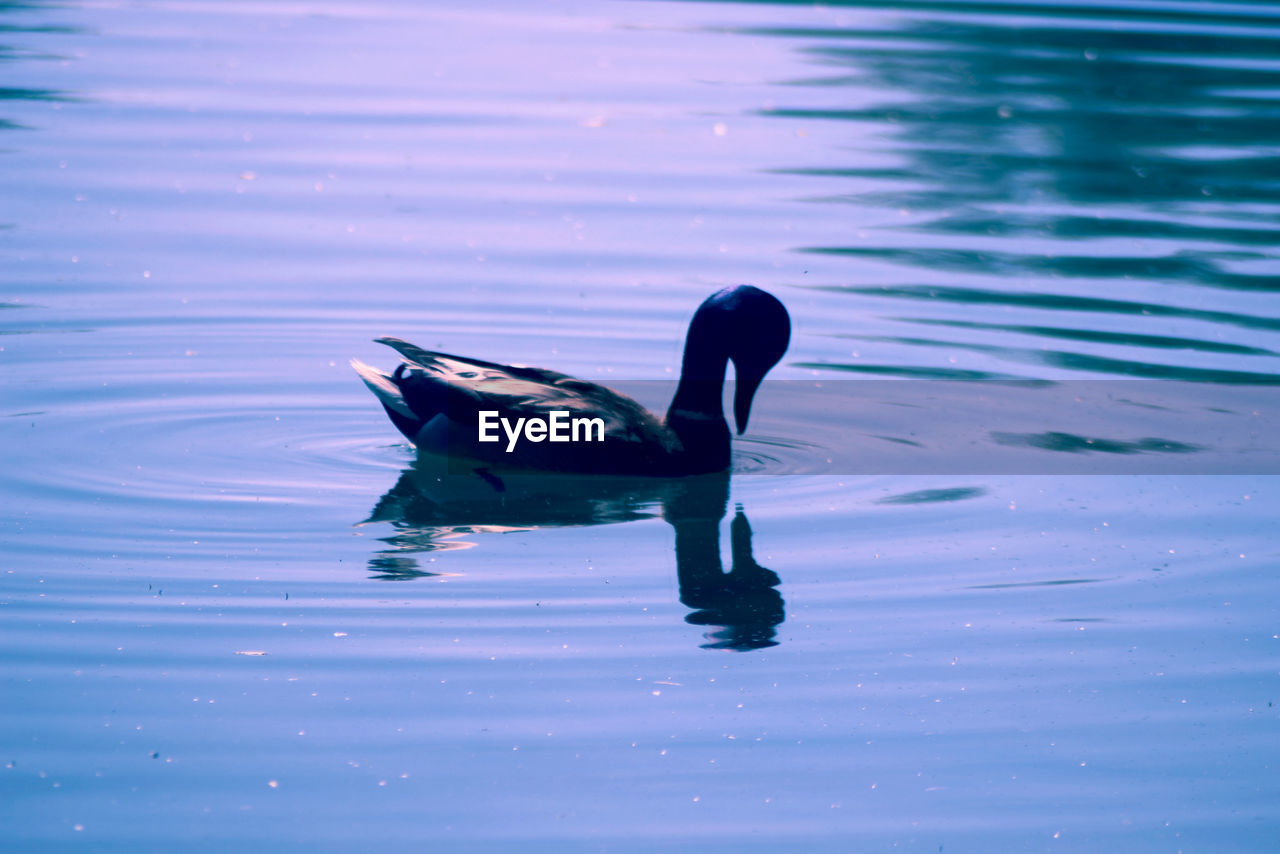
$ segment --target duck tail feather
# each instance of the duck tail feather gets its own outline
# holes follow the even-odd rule
[[[351,365],[366,385],[385,407],[417,422],[418,417],[406,402],[398,386],[390,376],[357,359],[351,359]]]

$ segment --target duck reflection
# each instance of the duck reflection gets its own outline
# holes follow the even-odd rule
[[[757,649],[776,645],[775,630],[785,619],[784,602],[776,588],[781,580],[776,574],[755,561],[752,549],[752,532],[741,505],[737,506],[730,528],[731,568],[726,574],[722,569],[719,524],[727,509],[728,475],[719,475],[712,481],[676,483],[663,503],[663,516],[675,530],[675,545],[680,601],[694,611],[685,618],[691,624],[717,627],[707,635],[706,648],[741,650]]]
[[[388,546],[368,561],[373,579],[406,580],[443,574],[421,568],[417,555],[475,546],[466,535],[559,527],[601,525],[662,516],[674,529],[679,600],[693,611],[685,618],[689,624],[709,627],[703,648],[745,651],[777,645],[776,629],[785,619],[784,600],[776,589],[781,580],[775,573],[756,562],[752,549],[752,531],[740,504],[730,525],[731,564],[726,573],[721,560],[720,523],[728,509],[729,475],[725,473],[670,479],[551,475],[496,475],[484,469],[470,475],[444,474],[419,461],[402,472],[398,481],[379,501],[366,522],[387,522],[397,531],[382,540]]]

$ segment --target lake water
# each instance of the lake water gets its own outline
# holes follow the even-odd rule
[[[5,852],[286,851],[1274,851],[1280,834],[1280,494],[1275,397],[1280,379],[1280,13],[1273,3],[1127,2],[675,3],[193,2],[0,3],[0,832]],[[793,315],[792,347],[760,395],[731,476],[655,482],[522,482],[501,499],[424,471],[347,363],[395,364],[377,336],[609,382],[640,381],[662,407],[692,309],[715,288],[750,281],[780,297]],[[916,379],[964,389],[965,402],[920,408]]]

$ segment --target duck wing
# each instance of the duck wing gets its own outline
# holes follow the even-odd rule
[[[459,379],[468,379],[477,372],[493,372],[493,378],[505,377],[536,382],[549,382],[572,379],[566,375],[544,369],[502,364],[427,350],[396,337],[381,337],[373,340],[391,347],[399,353],[407,364],[438,375],[442,378],[455,377]]]
[[[604,386],[545,369],[509,365],[430,351],[396,338],[380,338],[376,340],[393,348],[406,360],[391,376],[381,375],[381,389],[357,366],[366,382],[391,410],[412,412],[417,422],[412,433],[402,425],[401,429],[421,449],[487,461],[505,467],[584,472],[660,473],[681,450],[679,439],[639,403]],[[547,420],[553,411],[568,411],[570,418],[600,419],[604,424],[601,440],[564,443],[519,441],[509,452],[506,436],[496,443],[478,442],[479,413],[496,411],[511,424],[522,418]],[[388,404],[385,395],[391,384],[401,399]]]

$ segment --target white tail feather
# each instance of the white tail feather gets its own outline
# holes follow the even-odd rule
[[[390,376],[356,359],[351,359],[351,365],[359,375],[366,385],[384,405],[409,418],[414,419],[418,418],[405,401],[399,389]]]

